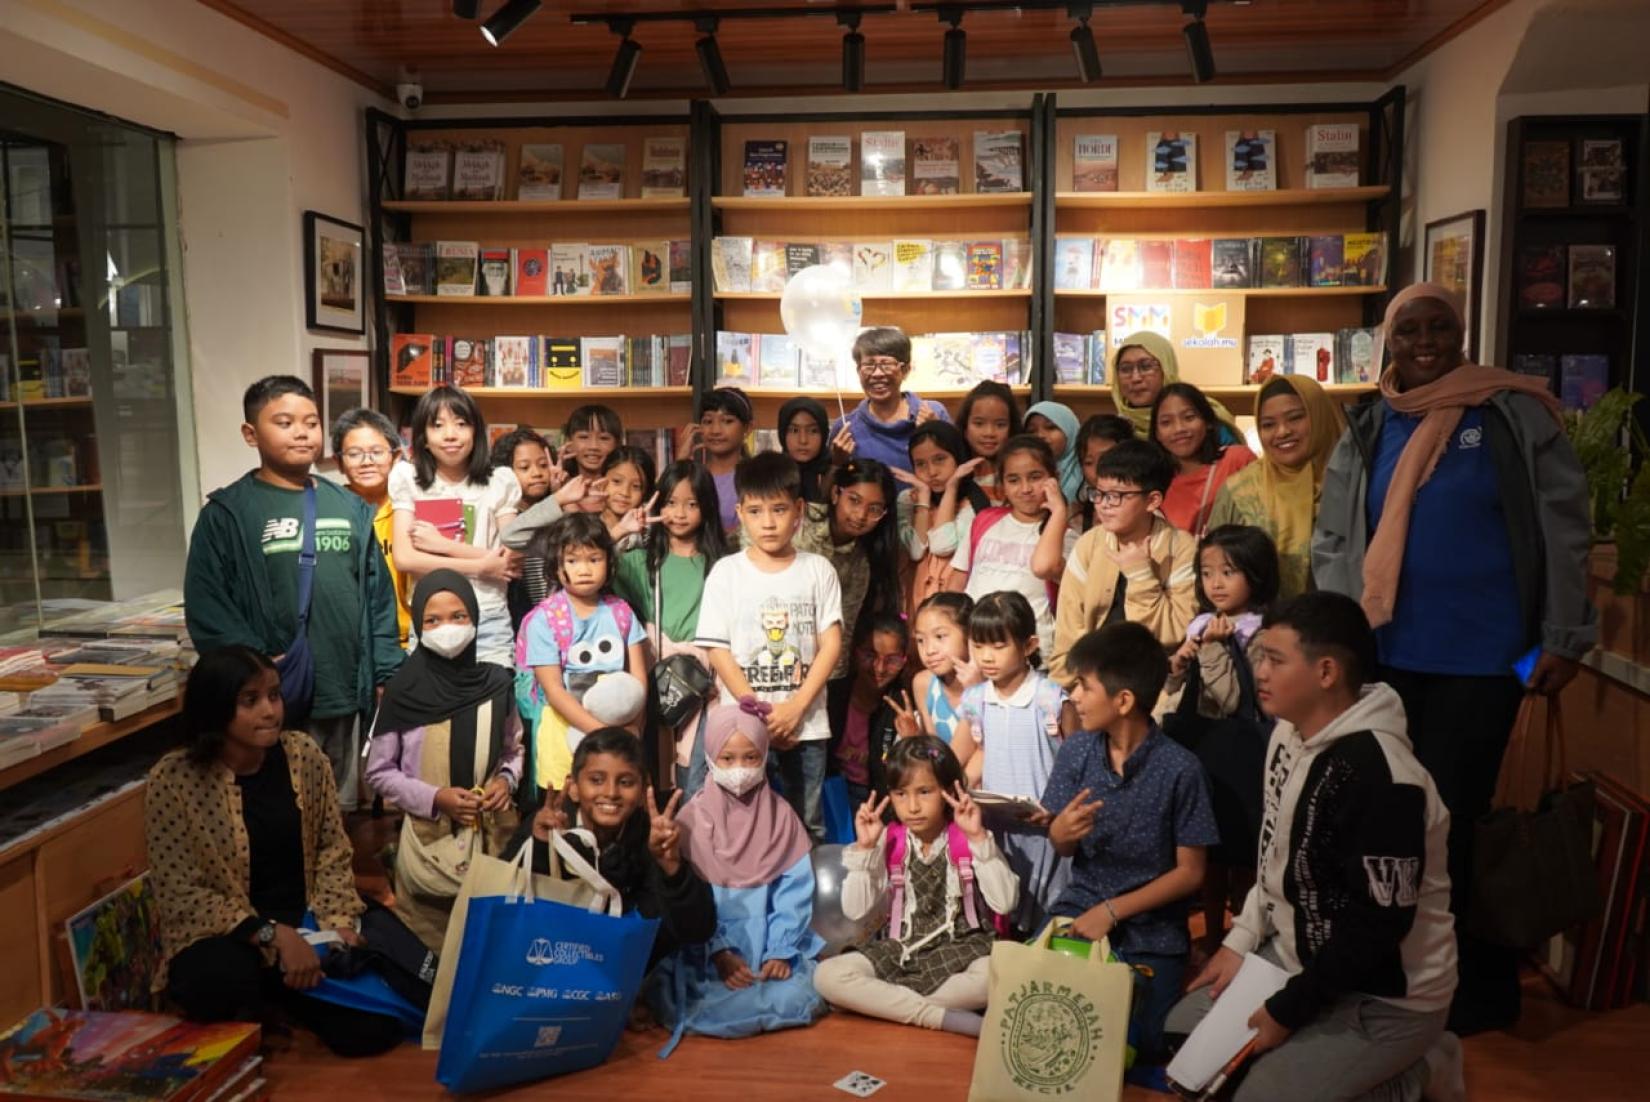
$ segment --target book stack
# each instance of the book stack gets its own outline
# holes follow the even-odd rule
[[[1361,286],[1380,287],[1387,277],[1383,235],[1376,233],[1277,237],[1149,239],[1060,236],[1055,239],[1055,287],[1057,291],[1128,291]]]
[[[55,693],[55,684],[31,695],[27,705],[18,713],[18,718],[36,719],[71,725],[77,736],[102,722],[99,702],[93,693],[71,687]]]
[[[1378,328],[1347,328],[1331,332],[1249,336],[1244,378],[1244,384],[1261,386],[1277,375],[1307,375],[1322,384],[1367,385],[1376,382],[1381,364]]]
[[[397,387],[425,387],[451,385],[466,388],[536,389],[575,392],[590,388],[687,386],[692,346],[690,334],[631,336],[518,336],[464,337],[417,333],[397,333],[391,339],[391,385]]]
[[[144,1099],[150,1102],[255,1102],[268,1096],[268,1085],[260,1075],[260,1027],[254,1023],[189,1023],[168,1015],[126,1011],[104,1012],[42,1008],[0,1036],[0,1047],[13,1054],[0,1087],[0,1096],[39,1100],[74,1099]]]
[[[126,718],[153,705],[175,699],[178,691],[177,671],[174,667],[79,663],[63,667],[59,680],[30,699],[73,692],[88,695],[96,700],[102,721],[111,722]]]
[[[543,246],[491,247],[468,241],[409,242],[385,243],[383,251],[385,293],[389,296],[434,295],[440,297],[581,297],[670,293],[685,294],[691,291],[691,243],[685,239],[662,239],[629,243],[551,243]]]
[[[863,294],[921,294],[926,292],[1020,290],[1030,288],[1031,256],[1028,238],[1011,238],[972,241],[911,238],[880,241],[787,242],[738,237],[717,237],[712,250],[712,275],[717,293],[780,293],[798,272],[816,265],[837,265],[852,275],[854,286]]]

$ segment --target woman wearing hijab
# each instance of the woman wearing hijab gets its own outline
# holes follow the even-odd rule
[[[803,497],[806,502],[823,504],[828,501],[824,480],[831,467],[828,451],[829,418],[824,406],[813,398],[798,397],[789,400],[780,407],[778,418],[778,432],[782,450],[798,463],[802,476]]]
[[[1209,529],[1229,524],[1259,527],[1271,537],[1278,551],[1280,601],[1311,590],[1311,539],[1326,465],[1346,426],[1342,406],[1327,395],[1317,381],[1305,376],[1278,376],[1261,388],[1257,404],[1257,428],[1262,448],[1262,459],[1236,472],[1222,485],[1208,520]]]
[[[685,1031],[730,1038],[812,1023],[825,1008],[812,983],[815,960],[825,943],[811,928],[814,881],[808,833],[789,804],[767,784],[768,731],[759,713],[767,707],[753,702],[712,708],[705,731],[709,782],[682,807],[676,819],[684,858],[713,891],[718,919],[717,935],[707,944],[687,947],[656,970],[652,994],[661,1020],[679,1036]]]
[[[1027,411],[1024,423],[1025,430],[1042,438],[1049,446],[1056,458],[1061,489],[1068,504],[1077,502],[1084,483],[1077,443],[1080,430],[1079,422],[1074,412],[1063,403],[1044,401],[1032,405]]]
[[[1573,678],[1580,658],[1597,642],[1596,613],[1586,599],[1585,574],[1590,535],[1587,482],[1564,432],[1558,403],[1542,380],[1464,361],[1462,315],[1451,291],[1423,282],[1396,294],[1385,314],[1385,343],[1392,361],[1379,382],[1380,399],[1355,408],[1326,468],[1311,554],[1316,585],[1358,598],[1377,634],[1381,675],[1403,698],[1416,756],[1431,774],[1450,813],[1449,865],[1455,914],[1470,898],[1474,823],[1490,806],[1506,744],[1524,693],[1555,694]],[[1510,1025],[1520,1010],[1517,955],[1460,933],[1460,980],[1448,1027],[1459,1035]],[[1514,674],[1512,666],[1535,647],[1541,653],[1526,684]]]
[[[1132,422],[1137,438],[1151,440],[1153,435],[1153,405],[1164,386],[1179,381],[1178,366],[1172,342],[1156,333],[1142,330],[1124,338],[1114,354],[1112,368],[1112,396],[1117,412]],[[1224,446],[1243,442],[1244,438],[1232,414],[1218,401],[1209,399],[1221,426],[1219,444]]]
[[[441,949],[448,917],[473,848],[492,854],[501,853],[517,826],[511,803],[524,758],[521,724],[513,704],[513,675],[503,666],[476,660],[477,599],[469,580],[453,570],[435,570],[421,578],[410,602],[418,645],[386,686],[372,735],[366,771],[367,783],[405,812],[393,875],[395,911],[429,948]]]

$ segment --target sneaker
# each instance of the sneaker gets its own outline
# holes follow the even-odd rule
[[[1447,1031],[1442,1033],[1424,1057],[1428,1075],[1422,1098],[1428,1102],[1466,1102],[1462,1045],[1457,1035]]]

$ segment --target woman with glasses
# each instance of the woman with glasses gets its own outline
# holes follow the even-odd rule
[[[410,586],[408,577],[395,569],[393,554],[393,512],[388,493],[389,476],[393,466],[402,461],[401,440],[393,424],[380,411],[357,407],[341,414],[332,429],[331,445],[348,488],[374,509],[373,525],[375,535],[388,565],[396,598],[399,640],[404,649],[408,641],[411,618],[409,600]]]
[[[911,341],[898,327],[876,327],[861,332],[851,350],[865,398],[844,417],[833,421],[830,432],[831,456],[839,466],[850,458],[872,459],[892,469],[910,471],[909,442],[912,432],[927,420],[952,420],[943,405],[902,390],[910,371]]]
[[[1112,389],[1113,400],[1118,413],[1130,420],[1139,438],[1150,439],[1152,435],[1152,408],[1164,386],[1179,381],[1178,367],[1173,345],[1167,338],[1151,331],[1140,331],[1126,337],[1118,344],[1113,360]],[[1210,400],[1221,426],[1220,444],[1242,443],[1243,437],[1232,414],[1217,401]]]

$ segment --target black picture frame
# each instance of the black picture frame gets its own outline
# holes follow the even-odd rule
[[[304,212],[305,302],[306,329],[355,335],[365,335],[365,278],[364,232],[363,227],[310,210]]]
[[[1483,209],[1476,209],[1428,222],[1425,227],[1423,256],[1424,260],[1423,280],[1444,285],[1459,294],[1466,326],[1465,352],[1469,361],[1476,362],[1482,309],[1483,263],[1486,213]]]
[[[337,458],[331,449],[330,428],[340,414],[351,408],[372,406],[372,367],[371,352],[363,349],[317,348],[312,351],[312,386],[325,433],[323,440],[323,469],[331,469]]]

